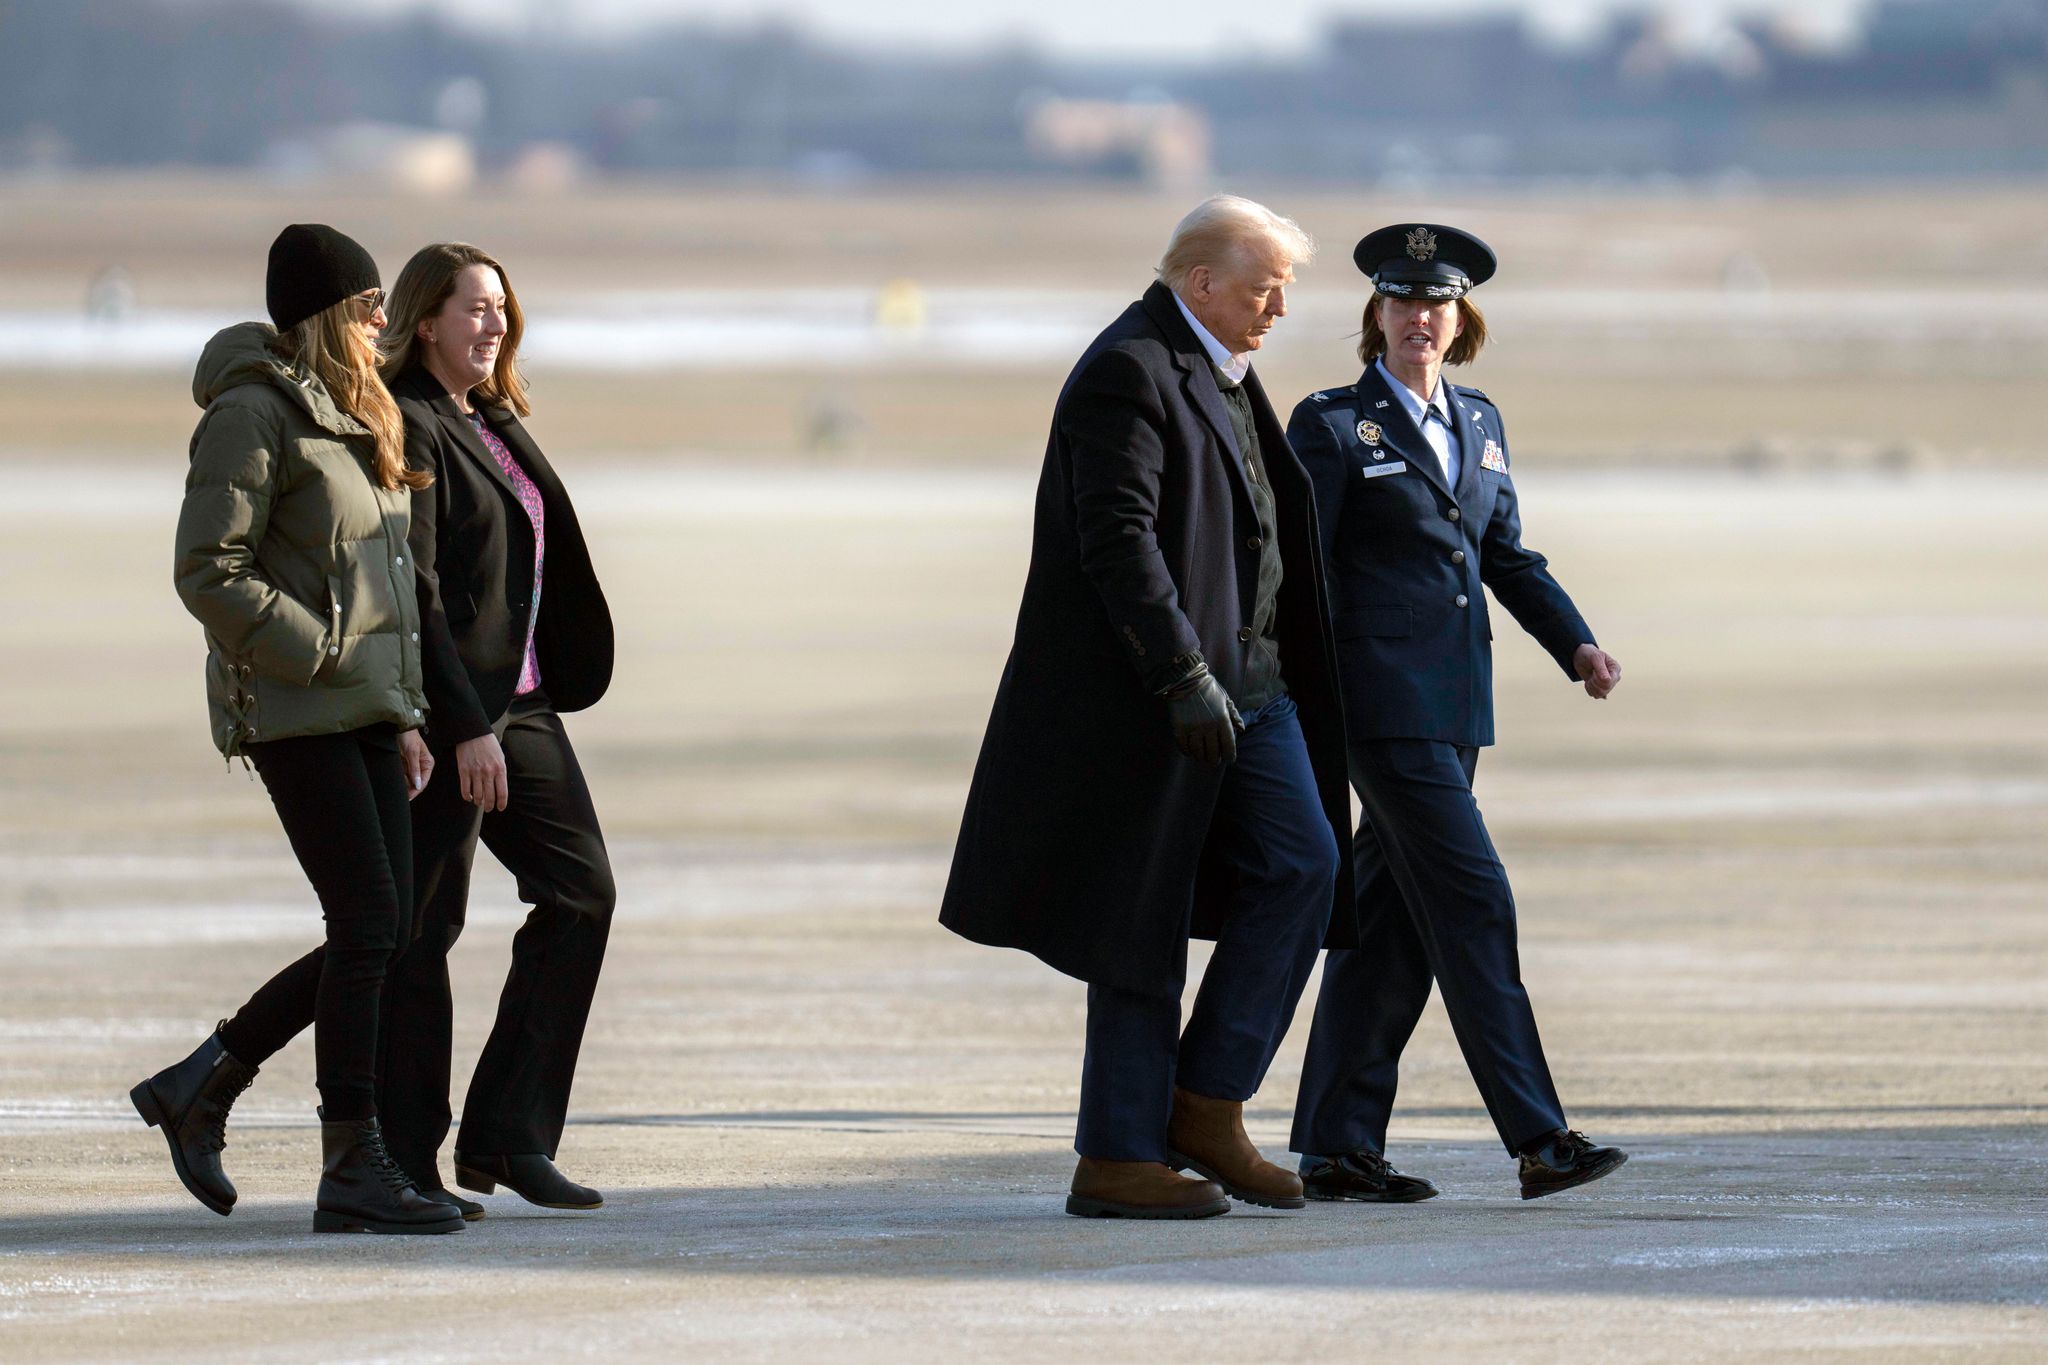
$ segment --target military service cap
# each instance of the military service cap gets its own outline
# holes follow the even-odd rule
[[[1442,225],[1410,223],[1383,227],[1360,240],[1354,251],[1354,261],[1380,294],[1401,298],[1457,299],[1491,277],[1498,266],[1495,254],[1485,243],[1465,232]]]

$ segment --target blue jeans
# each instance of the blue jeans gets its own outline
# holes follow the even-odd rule
[[[1327,930],[1339,865],[1337,844],[1325,815],[1293,700],[1282,694],[1246,717],[1236,759],[1226,769],[1208,840],[1237,873],[1238,888],[1183,1032],[1178,995],[1167,999],[1091,984],[1076,1151],[1085,1157],[1120,1161],[1164,1161],[1174,1087],[1219,1099],[1246,1100],[1257,1091],[1289,1024]]]

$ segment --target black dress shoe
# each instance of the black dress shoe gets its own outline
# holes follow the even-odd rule
[[[485,1217],[486,1209],[479,1203],[463,1198],[441,1185],[429,1186],[418,1186],[418,1192],[422,1198],[453,1208],[460,1212],[465,1221],[478,1221]]]
[[[446,1188],[440,1177],[437,1165],[430,1160],[425,1162],[415,1161],[403,1161],[399,1163],[409,1176],[416,1170],[424,1170],[425,1178],[413,1177],[413,1184],[422,1198],[457,1210],[467,1222],[482,1220],[486,1212],[484,1206],[455,1194]]]
[[[574,1183],[561,1174],[545,1154],[480,1155],[456,1151],[454,1157],[457,1183],[466,1189],[490,1195],[500,1183],[529,1202],[543,1207],[587,1210],[602,1207],[603,1197],[595,1190]]]
[[[1628,1160],[1627,1153],[1618,1148],[1597,1146],[1576,1130],[1560,1130],[1533,1152],[1524,1153],[1519,1159],[1521,1198],[1527,1200],[1541,1197],[1588,1183],[1612,1172]]]
[[[1305,1156],[1299,1167],[1306,1197],[1313,1200],[1394,1203],[1417,1202],[1435,1197],[1440,1191],[1428,1180],[1399,1173],[1379,1153],[1365,1149],[1335,1157]]]

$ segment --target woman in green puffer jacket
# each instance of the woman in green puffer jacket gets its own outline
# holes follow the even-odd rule
[[[320,1231],[435,1233],[462,1229],[460,1210],[424,1197],[386,1151],[376,1115],[375,1075],[381,994],[389,961],[410,940],[412,856],[408,801],[425,786],[433,763],[419,733],[425,710],[415,579],[407,548],[411,492],[431,480],[405,465],[401,416],[377,374],[374,342],[385,321],[375,261],[354,241],[324,224],[288,226],[272,245],[265,291],[274,327],[252,322],[222,330],[204,349],[193,391],[202,408],[177,529],[176,586],[186,608],[205,626],[207,691],[213,735],[222,754],[253,761],[323,909],[326,942],[276,974],[188,1058],[135,1086],[130,1097],[146,1122],[163,1130],[179,1179],[208,1209],[228,1215],[237,1195],[219,1160],[229,1108],[267,1058],[312,1023],[325,1157],[313,1226]]]

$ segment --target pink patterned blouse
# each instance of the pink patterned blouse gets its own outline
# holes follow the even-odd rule
[[[541,682],[535,644],[535,631],[540,607],[545,553],[545,517],[543,501],[539,490],[499,436],[491,429],[480,413],[472,411],[469,416],[480,438],[505,473],[532,526],[535,550],[533,581],[523,667],[513,695],[522,695],[536,690]]]

